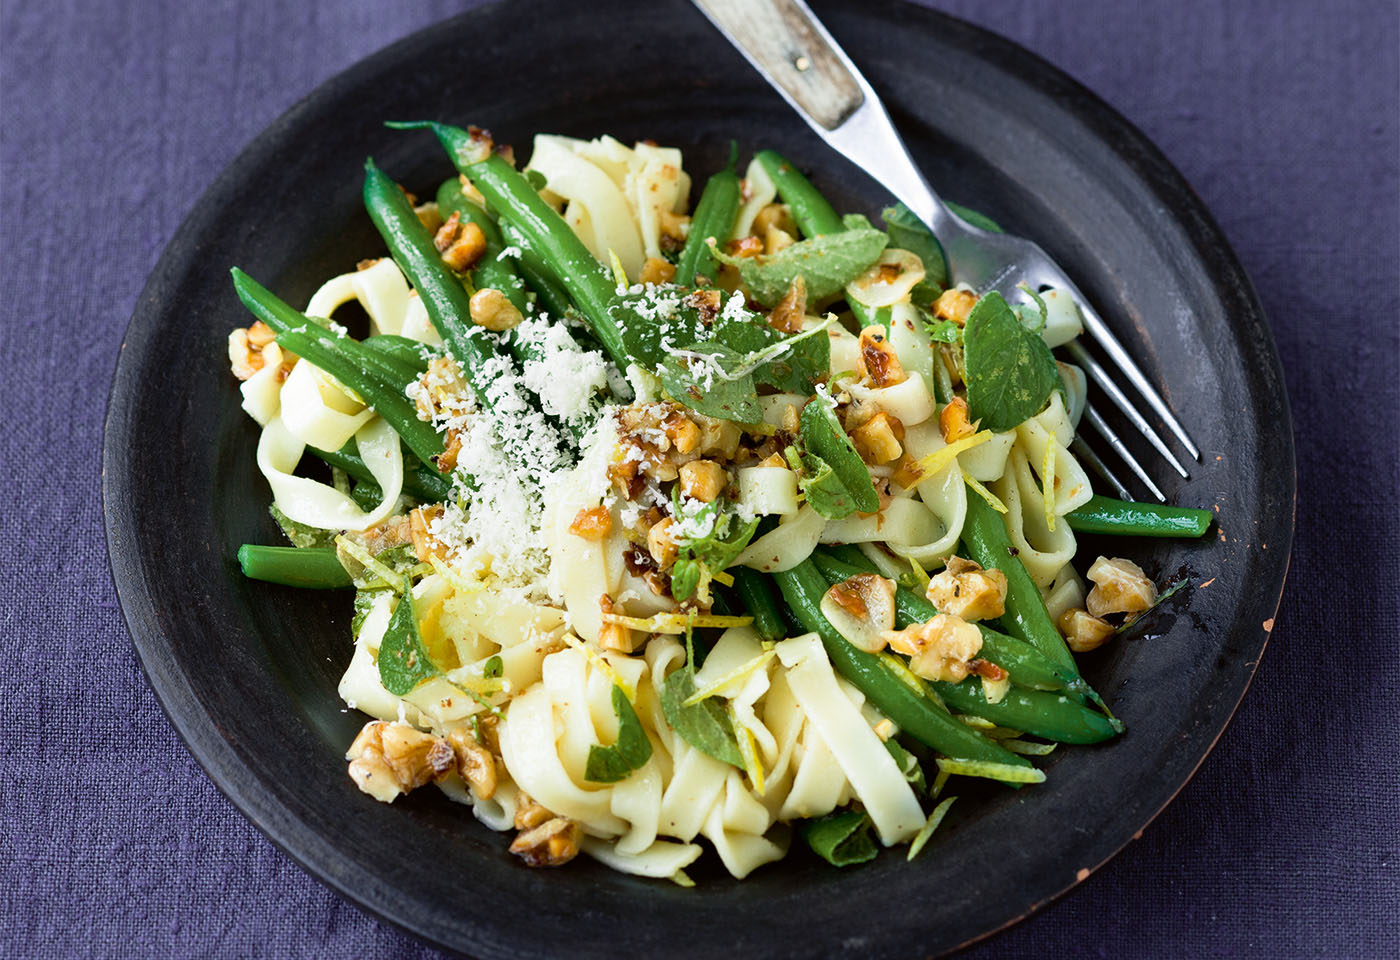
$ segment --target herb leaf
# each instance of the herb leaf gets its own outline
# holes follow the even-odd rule
[[[776,305],[786,293],[794,277],[800,273],[805,279],[808,297],[815,301],[837,294],[850,282],[858,277],[876,261],[888,242],[887,234],[869,227],[857,227],[837,233],[821,235],[800,241],[774,254],[747,258],[733,257],[716,248],[715,258],[736,268],[753,298],[768,308]]]
[[[1000,294],[993,291],[979,300],[970,313],[963,331],[967,392],[971,419],[980,419],[983,428],[999,432],[1011,429],[1040,411],[1060,380],[1052,353],[1041,337],[1027,330]]]
[[[935,298],[949,283],[949,272],[946,257],[940,243],[932,232],[902,202],[895,206],[884,209],[881,214],[890,238],[890,246],[908,251],[918,256],[923,263],[925,270],[925,283],[938,289],[921,291],[921,297],[914,298],[919,302]]]
[[[862,863],[874,859],[878,851],[870,835],[871,820],[864,811],[849,810],[804,822],[800,831],[804,840],[815,853],[834,866],[841,867]]]
[[[993,219],[974,209],[952,202],[946,202],[946,206],[956,215],[966,223],[992,233],[1004,233],[1003,228]]]
[[[688,707],[681,704],[696,691],[692,662],[688,662],[684,667],[672,672],[663,683],[659,698],[667,722],[687,744],[714,758],[742,770],[745,766],[729,716],[716,698],[707,698]]]
[[[825,460],[813,454],[807,453],[800,456],[801,470],[797,479],[806,500],[818,514],[829,519],[840,519],[855,511],[856,505],[850,493]]]
[[[683,529],[704,530],[702,534],[677,537],[678,558],[672,571],[671,591],[674,598],[683,601],[700,591],[703,600],[708,597],[708,585],[713,575],[729,566],[748,545],[759,525],[758,517],[740,524],[734,513],[726,508],[726,501],[722,498],[705,504],[680,497],[678,487],[673,493],[673,515]]]
[[[800,417],[800,437],[807,456],[815,456],[819,462],[808,463],[804,456],[804,464],[810,477],[809,486],[815,482],[824,493],[835,493],[829,481],[823,479],[822,466],[826,466],[849,495],[851,509],[839,514],[823,514],[833,517],[844,516],[855,510],[865,513],[873,513],[879,509],[879,501],[867,468],[835,415],[832,400],[821,392],[804,406]],[[839,504],[832,502],[832,509],[839,509]],[[815,502],[813,508],[821,511]]]
[[[917,758],[894,739],[884,740],[884,745],[895,761],[906,780],[916,792],[927,795],[928,789],[927,782],[922,768]]]
[[[585,779],[592,782],[611,783],[625,779],[631,772],[641,767],[651,758],[652,746],[631,704],[620,687],[614,685],[611,696],[612,707],[619,723],[619,730],[616,742],[610,746],[592,745],[586,762]]]
[[[294,546],[302,548],[311,547],[327,547],[332,545],[337,532],[313,527],[294,521],[284,513],[274,503],[269,506],[269,512],[287,538]]]
[[[669,355],[658,367],[657,374],[666,390],[675,400],[707,416],[744,423],[755,423],[762,420],[762,411],[758,404],[753,375],[747,374],[731,379],[727,379],[742,363],[743,357],[730,347],[718,342],[692,344],[677,354]],[[694,356],[698,354],[712,358],[707,361]]]
[[[413,607],[411,578],[404,576],[403,595],[390,620],[379,648],[378,665],[381,683],[389,693],[399,696],[408,694],[423,681],[441,674],[433,662],[421,636]]]
[[[356,591],[353,603],[352,627],[351,634],[357,638],[360,630],[374,603],[381,594],[392,591],[387,588],[376,588],[360,589]]]

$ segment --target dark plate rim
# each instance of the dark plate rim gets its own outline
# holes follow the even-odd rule
[[[242,170],[323,103],[427,41],[431,34],[474,18],[507,0],[498,0],[415,31],[335,74],[285,111],[244,147],[209,185],[174,234],[142,290],[116,358],[103,435],[101,486],[109,564],[116,593],[139,661],[164,714],[216,787],[262,834],[306,872],[367,913],[447,950],[460,951],[460,946],[439,942],[393,914],[392,890],[367,892],[343,882],[341,873],[327,866],[339,856],[337,846],[302,828],[296,815],[258,786],[242,760],[221,735],[175,665],[144,575],[142,557],[123,533],[132,511],[125,499],[136,483],[124,453],[135,424],[130,412],[141,385],[127,357],[139,353],[152,333],[142,325],[173,269],[174,252],[192,242],[209,212],[233,200]],[[1074,880],[1051,892],[1000,926],[978,932],[954,949],[962,949],[1014,925],[1076,887],[1138,837],[1189,782],[1224,733],[1249,688],[1268,641],[1285,582],[1296,516],[1296,459],[1291,416],[1277,347],[1254,288],[1223,232],[1189,183],[1147,136],[1093,92],[1032,51],[989,30],[950,15],[900,0],[876,0],[873,6],[895,11],[912,29],[931,30],[948,23],[978,37],[983,59],[996,54],[998,68],[1056,100],[1123,161],[1162,204],[1164,215],[1176,220],[1217,290],[1233,290],[1222,297],[1244,307],[1235,319],[1266,368],[1261,372],[1281,401],[1279,430],[1287,453],[1287,469],[1276,471],[1282,500],[1291,507],[1268,532],[1277,558],[1277,593],[1259,601],[1271,616],[1264,622],[1255,657],[1243,663],[1236,697],[1222,697],[1205,726],[1213,731],[1171,795],[1098,863],[1080,870]]]

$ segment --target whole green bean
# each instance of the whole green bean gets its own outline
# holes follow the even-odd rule
[[[707,243],[711,237],[721,246],[730,239],[740,205],[741,186],[731,158],[730,166],[711,176],[707,182],[692,215],[689,233],[678,260],[674,282],[683,286],[693,286],[698,276],[703,276],[712,282],[716,279],[719,267]]]
[[[1086,695],[1087,685],[1075,671],[1052,660],[1028,643],[995,631],[979,623],[978,626],[983,638],[981,657],[1007,670],[1013,682],[1028,687],[1056,691],[1067,690],[1080,697]],[[926,598],[903,586],[897,586],[895,599],[896,611],[896,626],[901,628],[913,623],[925,623],[937,614],[936,608]],[[878,573],[873,564],[852,565],[835,559],[823,550],[816,550],[811,559],[829,583],[836,583],[862,572]]]
[[[1029,766],[1025,759],[1006,750],[953,717],[928,698],[916,692],[884,666],[879,658],[856,647],[844,638],[820,612],[820,600],[827,588],[826,580],[808,559],[788,570],[774,574],[788,608],[806,629],[817,633],[835,669],[856,687],[905,732],[920,742],[952,758]]]
[[[1123,730],[1120,722],[1086,706],[1063,692],[1032,690],[1017,686],[1010,687],[1003,698],[996,703],[987,702],[980,678],[970,677],[958,683],[934,682],[930,686],[951,708],[989,720],[998,725],[1029,733],[1057,742],[1080,744],[1098,743],[1111,738]]]
[[[415,460],[404,461],[403,492],[423,503],[441,503],[452,497],[452,483],[442,473]],[[331,466],[342,470],[359,481],[378,483],[359,454],[355,441],[352,437],[343,447],[336,451],[325,451],[309,446],[307,450]]]
[[[359,346],[378,354],[395,364],[405,384],[414,380],[427,371],[432,350],[431,346],[410,338],[391,334],[376,334],[359,341]]]
[[[753,627],[763,640],[777,641],[787,637],[787,631],[783,623],[781,611],[765,576],[750,567],[738,566],[730,568],[734,581],[734,590],[742,604],[754,619]]]
[[[246,307],[276,331],[278,343],[332,376],[354,392],[392,427],[420,460],[431,466],[444,449],[443,439],[431,425],[419,419],[414,404],[403,394],[403,384],[390,379],[346,349],[356,342],[347,337],[338,337],[311,322],[238,268],[232,268],[235,289]]]
[[[962,542],[970,557],[986,568],[1000,569],[1007,579],[1006,611],[1000,621],[1004,629],[1034,646],[1049,658],[1071,669],[1075,669],[1075,661],[1062,636],[1049,615],[1039,589],[1016,554],[1001,516],[978,494],[969,491],[967,498],[967,513],[962,532]]]
[[[1063,517],[1076,532],[1145,537],[1172,537],[1195,538],[1204,535],[1212,520],[1211,510],[1177,507],[1158,504],[1126,501],[1095,495],[1086,503]]]
[[[245,577],[296,587],[311,589],[335,589],[352,586],[351,578],[337,559],[335,548],[305,548],[243,544],[236,554]]]

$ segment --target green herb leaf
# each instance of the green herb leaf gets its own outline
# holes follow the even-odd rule
[[[992,233],[1004,233],[1003,228],[995,221],[977,210],[952,202],[946,202],[946,206],[956,215],[966,223]]]
[[[949,344],[955,344],[962,341],[962,329],[953,320],[938,319],[920,309],[919,313],[929,337],[932,342]]]
[[[927,794],[927,782],[922,768],[917,758],[893,738],[884,741],[884,745],[896,762],[905,778],[917,792]]]
[[[842,291],[846,284],[857,278],[876,261],[889,241],[885,233],[866,227],[859,227],[838,233],[821,235],[800,241],[774,254],[745,258],[733,257],[716,248],[716,258],[735,267],[753,298],[768,308],[776,305],[786,293],[796,275],[801,274],[805,279],[809,299],[819,301]]]
[[[699,563],[692,559],[684,558],[675,561],[671,574],[671,589],[673,597],[678,601],[685,601],[694,595],[698,587],[702,571]]]
[[[439,676],[441,672],[433,662],[421,636],[413,608],[411,578],[404,576],[403,595],[391,618],[380,645],[378,655],[378,666],[381,683],[388,692],[397,696],[407,695],[423,681]]]
[[[332,546],[336,535],[335,531],[319,529],[294,521],[279,509],[275,503],[270,505],[269,512],[289,541],[296,547],[303,548]]]
[[[813,851],[833,866],[842,867],[862,863],[874,859],[878,851],[870,835],[871,820],[864,811],[849,810],[804,822],[801,828],[802,837]]]
[[[678,558],[672,572],[671,590],[675,600],[685,600],[699,591],[706,600],[711,577],[728,567],[747,547],[759,525],[758,517],[741,523],[724,497],[705,503],[683,498],[677,486],[672,493],[672,512],[681,530],[705,530],[704,534],[693,536],[677,535]]]
[[[822,464],[827,467],[849,494],[852,509],[865,513],[873,513],[879,509],[879,501],[868,470],[834,413],[834,405],[830,398],[820,393],[805,405],[800,416],[800,437],[806,454],[816,456],[822,463],[804,463],[813,482],[823,485],[826,492],[833,492],[829,481],[820,479]],[[812,476],[814,467],[816,476]]]
[[[817,513],[829,519],[841,519],[856,510],[856,503],[850,493],[828,464],[818,456],[808,453],[800,455],[801,470],[797,479],[806,501]]]
[[[688,661],[685,666],[672,672],[663,683],[659,698],[667,722],[687,744],[716,759],[742,770],[745,766],[729,716],[716,698],[708,698],[690,706],[682,706],[683,702],[696,691],[692,664]]]
[[[503,673],[503,659],[498,655],[493,655],[483,664],[482,671],[483,678],[494,678],[501,677]]]
[[[619,730],[616,742],[610,746],[592,745],[590,749],[585,768],[585,779],[592,782],[610,783],[622,780],[649,761],[652,751],[652,746],[631,704],[620,687],[614,685],[611,697],[612,706],[619,723]]]
[[[903,204],[899,203],[895,206],[884,209],[881,214],[890,238],[890,246],[909,251],[919,257],[925,268],[925,282],[931,288],[920,292],[925,300],[935,299],[949,284],[949,272],[946,257],[940,243],[928,227]],[[932,292],[936,286],[938,292]]]
[[[367,480],[362,480],[354,484],[349,494],[351,498],[362,510],[369,512],[383,500],[383,491],[377,483]]]
[[[865,215],[858,213],[847,213],[841,217],[843,229],[847,230],[866,229],[874,229],[870,221]]]
[[[982,428],[999,432],[1009,430],[1038,413],[1060,380],[1051,350],[1040,337],[1026,329],[999,293],[992,292],[980,299],[969,315],[963,334],[967,395],[971,419],[980,420]]]
[[[381,595],[387,592],[393,592],[385,588],[357,589],[353,603],[352,628],[351,635],[357,637],[365,619],[368,615],[376,599]]]
[[[668,356],[658,367],[657,374],[668,394],[678,402],[707,416],[748,424],[760,422],[762,418],[752,374],[733,375],[743,361],[743,357],[733,349],[719,342],[693,344],[679,353]],[[695,353],[710,358],[701,360]]]

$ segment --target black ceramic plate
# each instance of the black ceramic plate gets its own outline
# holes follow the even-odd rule
[[[478,10],[397,43],[329,82],[262,133],[202,198],[161,259],[137,306],[118,365],[104,444],[104,496],[109,544],[120,600],[152,686],[194,755],[233,802],[280,847],[346,898],[436,943],[484,957],[708,955],[722,948],[744,956],[899,956],[942,952],[1004,927],[1070,887],[1124,846],[1181,788],[1230,719],[1263,650],[1286,570],[1293,516],[1293,457],[1287,404],[1272,339],[1246,276],[1197,197],[1141,134],[1072,80],[1011,43],[945,16],[894,3],[817,4],[820,15],[881,93],[933,184],[1043,244],[1077,279],[1167,394],[1206,452],[1189,483],[1159,477],[1175,501],[1219,507],[1221,529],[1201,543],[1122,544],[1160,579],[1184,570],[1214,582],[1188,596],[1150,637],[1122,641],[1085,660],[1086,672],[1128,725],[1127,735],[1104,747],[1062,750],[1049,761],[1046,785],[962,803],[922,858],[909,865],[899,850],[861,868],[837,872],[800,853],[739,883],[702,868],[696,890],[622,876],[583,859],[562,870],[530,871],[506,852],[506,840],[429,790],[386,807],[353,787],[340,757],[364,718],[343,711],[334,689],[349,656],[349,598],[244,582],[233,559],[242,541],[275,542],[266,489],[254,466],[255,427],[239,409],[223,350],[227,330],[246,323],[227,276],[236,263],[292,301],[303,303],[320,282],[382,249],[358,201],[366,154],[411,187],[427,191],[450,170],[429,136],[385,131],[381,120],[432,118],[484,124],[525,151],[534,131],[653,139],[685,148],[688,168],[699,174],[718,168],[732,136],[747,151],[771,145],[807,168],[840,209],[877,212],[887,195],[821,144],[686,2],[554,4],[534,0]]]

